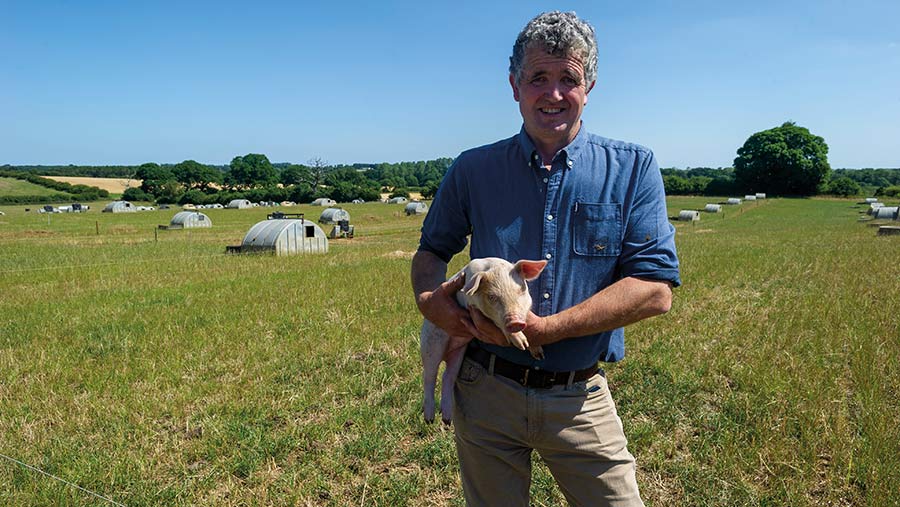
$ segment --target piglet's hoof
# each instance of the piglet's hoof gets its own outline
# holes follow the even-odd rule
[[[521,350],[528,348],[528,343],[527,339],[523,333],[519,332],[507,335],[508,340],[510,344]]]

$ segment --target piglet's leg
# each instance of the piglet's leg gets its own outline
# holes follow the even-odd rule
[[[435,410],[435,397],[436,381],[440,364],[449,340],[446,333],[429,321],[425,319],[420,335],[420,352],[423,369],[423,417],[429,423],[434,422]]]
[[[506,334],[509,344],[521,350],[525,350],[528,346],[528,341],[523,332],[515,332]]]
[[[528,347],[528,349],[531,354],[533,358],[541,360],[545,357],[541,346],[536,346],[532,347]]]
[[[537,359],[543,359],[544,357],[542,346],[530,346],[525,335],[521,332],[513,333],[507,334],[507,337],[510,344],[522,350],[528,349],[532,356]]]
[[[466,347],[460,347],[449,353],[446,359],[446,366],[442,380],[441,400],[440,404],[442,419],[445,424],[450,424],[452,418],[453,394],[454,384],[460,369],[463,360]]]

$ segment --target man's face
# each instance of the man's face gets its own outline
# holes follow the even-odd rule
[[[587,96],[594,83],[584,83],[584,69],[580,58],[574,55],[563,57],[553,56],[538,48],[527,48],[520,82],[516,82],[514,76],[510,75],[510,82],[528,133],[539,147],[550,148],[558,150],[570,143],[575,137],[580,126],[580,118],[584,107],[587,103]]]

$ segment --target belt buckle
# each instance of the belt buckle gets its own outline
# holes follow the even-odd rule
[[[526,368],[524,374],[519,382],[524,387],[528,387],[541,389],[545,389],[553,387],[556,378],[556,374],[548,374],[551,372],[544,372],[535,370],[537,374],[544,374],[536,378],[529,375],[533,368]]]

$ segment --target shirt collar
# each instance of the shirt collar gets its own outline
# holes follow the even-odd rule
[[[587,142],[588,134],[583,121],[575,139],[570,144],[560,150],[560,153],[564,154],[567,160],[575,162]],[[518,136],[518,141],[523,154],[528,164],[532,163],[537,152],[533,142],[527,133],[523,123]]]

